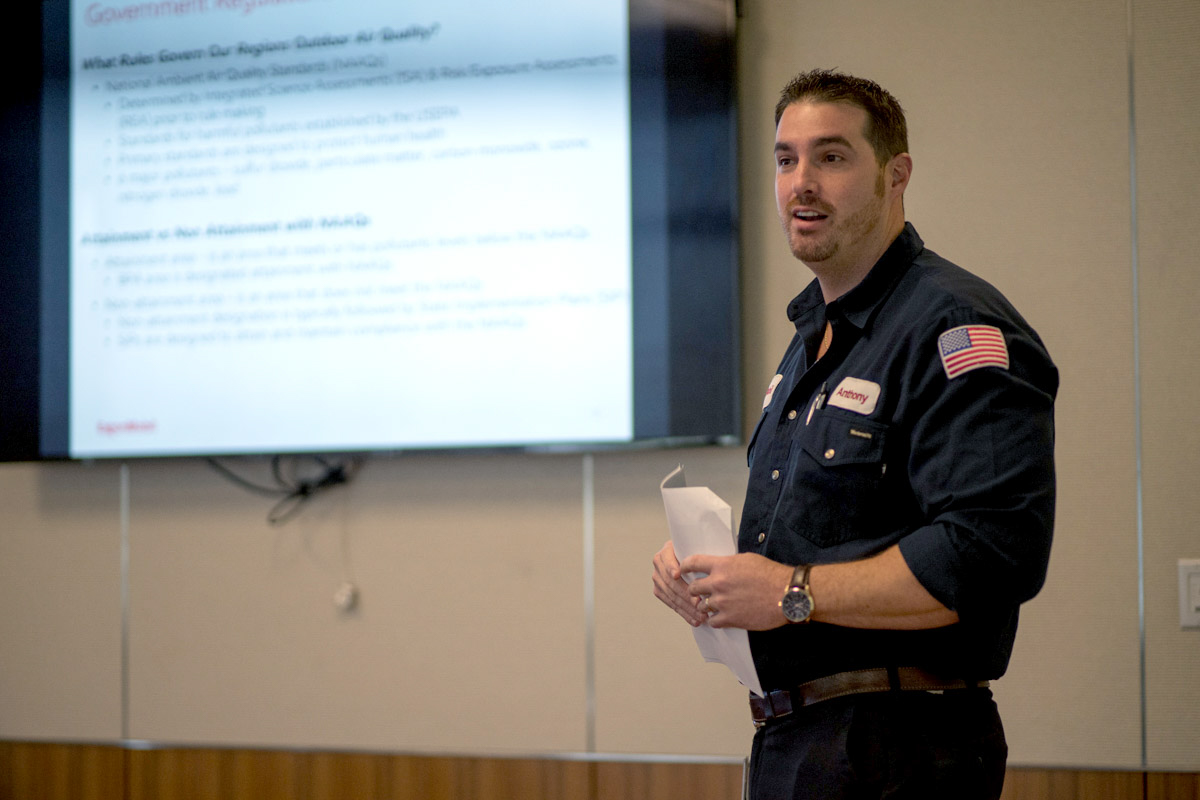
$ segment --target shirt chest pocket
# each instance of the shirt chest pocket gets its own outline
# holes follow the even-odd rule
[[[847,419],[827,412],[814,419],[800,446],[817,464],[832,468],[854,465],[877,465],[880,478],[886,470],[884,456],[887,427],[877,422],[859,419]]]
[[[873,538],[888,527],[889,505],[885,484],[888,426],[860,418],[849,418],[826,409],[818,413],[802,433],[790,467],[794,472],[780,507],[786,527],[820,547],[828,547],[852,540]]]

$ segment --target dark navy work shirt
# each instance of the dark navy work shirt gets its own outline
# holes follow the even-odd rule
[[[921,631],[863,630],[813,623],[750,633],[751,648],[764,689],[784,688],[809,679],[851,669],[917,665],[955,678],[998,678],[1007,668],[1017,625],[1018,605],[1038,593],[1045,578],[1052,534],[1055,498],[1053,407],[1059,375],[1038,335],[994,287],[927,249],[909,223],[861,284],[826,306],[816,280],[791,302],[788,313],[797,331],[782,360],[749,447],[750,475],[739,535],[739,549],[791,565],[842,562],[870,556],[896,543],[917,580],[937,599],[960,616],[958,624]],[[819,361],[815,358],[828,319],[833,328],[832,347]]]

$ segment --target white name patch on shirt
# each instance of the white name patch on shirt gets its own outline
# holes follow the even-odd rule
[[[827,404],[865,415],[873,413],[880,395],[881,388],[877,383],[852,377],[848,377],[843,379],[829,396],[827,400]]]

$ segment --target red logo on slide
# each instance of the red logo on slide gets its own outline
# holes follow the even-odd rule
[[[109,436],[127,434],[152,433],[156,430],[157,424],[155,420],[137,420],[109,421],[99,420],[97,424],[97,432]]]

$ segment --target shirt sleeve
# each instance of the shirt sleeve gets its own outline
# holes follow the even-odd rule
[[[907,456],[908,480],[927,523],[900,539],[901,554],[919,582],[937,599],[965,620],[1016,606],[1036,595],[1045,581],[1054,521],[1055,493],[1053,404],[1059,376],[1046,350],[1031,330],[1013,321],[961,309],[914,333],[912,366],[904,390],[911,424]],[[1003,337],[1003,360],[998,350],[971,352],[971,332],[979,342],[997,334]]]

